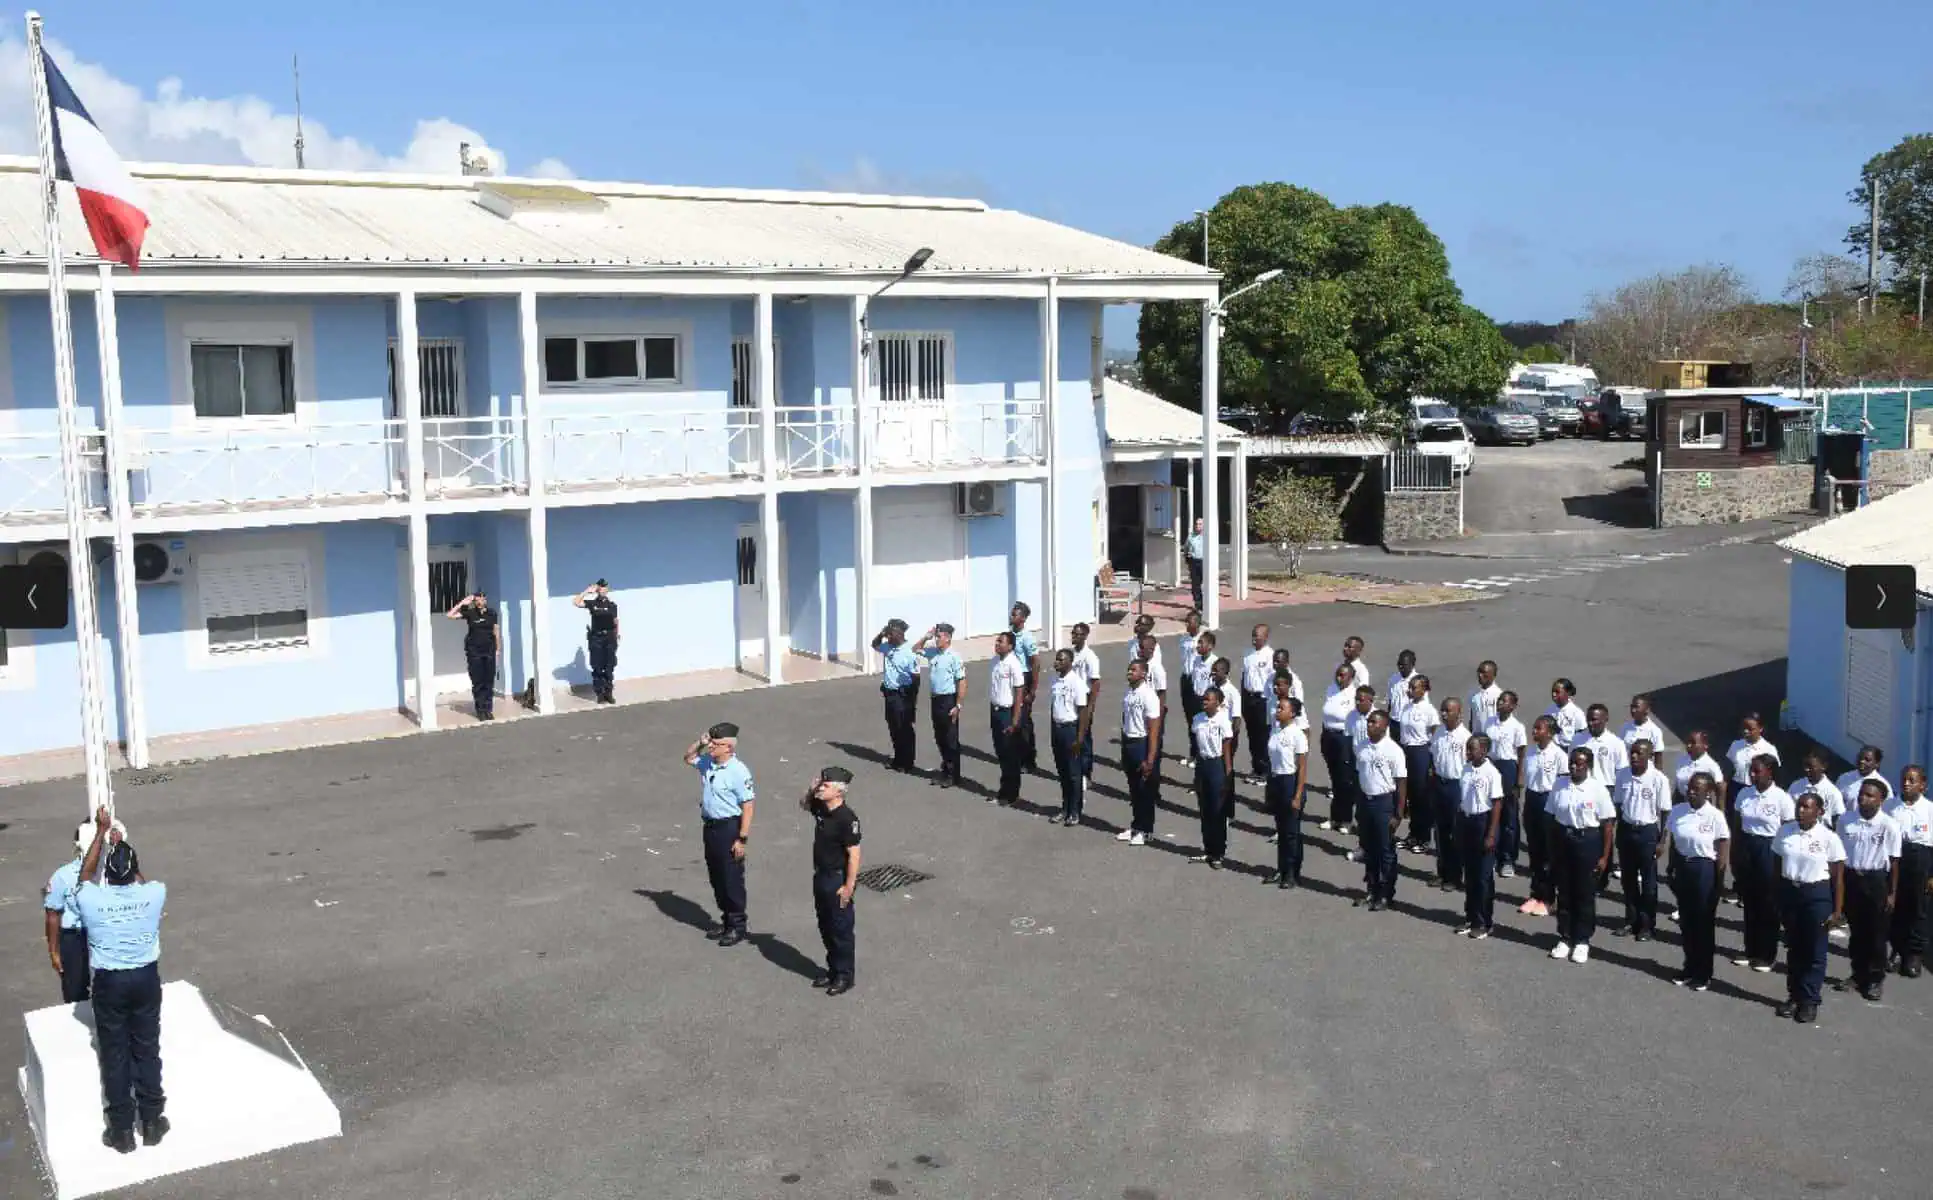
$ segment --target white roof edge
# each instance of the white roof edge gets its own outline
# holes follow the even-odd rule
[[[458,174],[363,171],[333,171],[235,165],[129,162],[126,168],[137,178],[196,181],[416,188],[471,192],[480,181],[573,187],[595,195],[733,202],[944,210],[986,212],[990,206],[980,199],[781,189],[721,188],[505,175],[467,176]],[[37,173],[38,159],[30,156],[0,154],[0,173]]]

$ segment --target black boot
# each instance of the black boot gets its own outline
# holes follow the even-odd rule
[[[151,1120],[143,1121],[139,1125],[142,1144],[151,1147],[159,1144],[172,1127],[165,1115],[158,1115]]]
[[[829,996],[841,995],[853,989],[854,981],[850,976],[841,975],[833,978],[825,990],[825,994]]]
[[[103,1144],[121,1154],[129,1154],[134,1152],[136,1148],[134,1132],[132,1128],[119,1129],[107,1128],[102,1135]]]
[[[746,933],[744,929],[739,927],[729,927],[719,938],[717,944],[722,947],[736,946],[746,940]]]

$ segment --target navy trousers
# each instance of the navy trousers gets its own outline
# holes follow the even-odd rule
[[[1860,985],[1883,982],[1886,972],[1887,916],[1885,902],[1892,882],[1890,870],[1845,871],[1845,912],[1849,928],[1848,952],[1852,983]]]
[[[1521,823],[1517,793],[1519,778],[1519,764],[1514,760],[1491,759],[1499,773],[1504,793],[1495,855],[1497,868],[1507,865],[1514,871],[1521,847]]]
[[[1203,559],[1190,557],[1186,559],[1190,582],[1192,606],[1199,611],[1203,606]]]
[[[1032,707],[1024,696],[1016,698],[1019,707],[1017,735],[1021,766],[1029,770],[1038,768],[1036,732]],[[1035,681],[1033,671],[1023,672],[1023,685],[1030,693]]]
[[[1527,845],[1530,874],[1530,896],[1548,904],[1555,897],[1550,850],[1550,834],[1546,807],[1548,792],[1526,791],[1522,813],[1524,838]]]
[[[1054,721],[1051,727],[1052,752],[1061,794],[1061,816],[1078,820],[1082,811],[1082,775],[1083,759],[1078,721],[1070,722]]]
[[[1126,777],[1131,807],[1131,829],[1152,837],[1155,822],[1158,766],[1144,779],[1141,767],[1150,760],[1151,748],[1147,737],[1130,738],[1124,734],[1122,741],[1122,769]]]
[[[1559,939],[1572,945],[1589,944],[1596,931],[1596,865],[1603,852],[1603,835],[1600,828],[1578,829],[1560,826],[1554,830],[1554,880],[1561,905],[1557,915]]]
[[[1262,695],[1244,692],[1241,699],[1243,730],[1248,742],[1250,773],[1253,777],[1266,779],[1270,769],[1266,731],[1270,728],[1268,698]]]
[[[706,866],[716,905],[720,911],[723,924],[728,928],[743,930],[747,923],[747,894],[743,861],[734,857],[731,849],[738,836],[740,817],[704,819],[702,833]]]
[[[852,901],[842,906],[837,893],[845,881],[845,871],[841,869],[815,871],[813,879],[814,906],[819,930],[825,950],[828,975],[849,980],[854,978],[856,950],[855,911],[857,894],[856,889]]]
[[[1413,792],[1429,800],[1431,784],[1429,748],[1425,746],[1401,746]],[[1412,802],[1409,808],[1408,840],[1414,845],[1428,847],[1433,845],[1436,822],[1435,806],[1433,801],[1422,803]]]
[[[494,649],[475,649],[466,647],[466,662],[472,689],[474,712],[479,719],[493,716],[495,674],[496,670]]]
[[[592,676],[594,695],[600,700],[613,698],[614,678],[617,650],[616,635],[607,633],[592,633],[587,635],[587,657]]]
[[[63,929],[59,933],[59,946],[62,962],[61,985],[63,1003],[76,1003],[90,998],[90,952],[84,929]]]
[[[1779,864],[1772,837],[1742,833],[1734,840],[1732,858],[1736,891],[1743,909],[1743,938],[1746,957],[1755,962],[1771,962],[1777,958],[1780,920],[1779,883]]]
[[[892,749],[892,768],[899,770],[913,770],[916,760],[915,687],[890,688],[881,687],[885,717]]]
[[[1323,729],[1318,744],[1327,769],[1330,789],[1330,822],[1337,827],[1349,825],[1354,819],[1356,778],[1351,741],[1346,732]]]
[[[1229,774],[1222,757],[1198,758],[1195,770],[1195,786],[1199,806],[1203,851],[1211,860],[1221,860],[1226,850],[1229,820],[1227,786]]]
[[[1025,750],[1019,725],[1014,727],[1014,732],[1008,732],[1016,710],[1012,707],[990,706],[990,724],[993,744],[1000,771],[997,799],[1004,802],[1015,800],[1019,797]]]
[[[940,772],[942,777],[957,782],[960,776],[960,748],[958,719],[951,714],[958,701],[957,693],[935,694],[929,696],[932,730],[940,759]]]
[[[1684,957],[1684,975],[1694,982],[1705,982],[1711,980],[1714,962],[1716,917],[1719,897],[1715,861],[1711,859],[1679,857],[1675,865],[1671,883],[1680,908],[1679,925]]]
[[[1465,864],[1457,831],[1461,794],[1461,781],[1436,777],[1431,780],[1431,799],[1436,811],[1438,879],[1445,883],[1461,886],[1464,876]]]
[[[1460,862],[1464,875],[1465,901],[1465,919],[1475,927],[1487,930],[1493,928],[1495,891],[1494,848],[1486,849],[1490,822],[1490,814],[1470,815],[1459,813],[1455,821],[1456,840]]]
[[[1933,848],[1907,842],[1902,848],[1899,870],[1898,889],[1891,921],[1891,943],[1893,951],[1903,959],[1919,959],[1926,951],[1929,906],[1927,888],[1928,875],[1933,873]]]
[[[1363,795],[1357,807],[1357,825],[1365,871],[1365,887],[1370,898],[1393,901],[1398,875],[1395,841],[1391,826],[1395,813],[1395,797],[1392,793],[1378,796]]]
[[[1788,949],[1787,968],[1787,997],[1794,1003],[1818,1006],[1821,1002],[1828,955],[1828,934],[1825,923],[1832,911],[1831,881],[1797,883],[1780,879],[1779,889]]]
[[[165,1106],[159,1045],[162,992],[157,963],[126,970],[97,970],[93,976],[92,995],[97,1051],[106,1121],[110,1129],[127,1130],[133,1127],[137,1116],[145,1123],[162,1115]]]
[[[1301,815],[1293,810],[1292,806],[1298,784],[1298,776],[1270,774],[1267,781],[1266,799],[1274,821],[1277,838],[1277,872],[1287,879],[1299,879],[1303,863],[1303,848],[1301,832]]]
[[[1633,825],[1619,819],[1617,841],[1627,929],[1634,934],[1655,934],[1658,902],[1657,851],[1661,830],[1659,824]]]

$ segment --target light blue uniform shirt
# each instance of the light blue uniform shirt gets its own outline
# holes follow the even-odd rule
[[[964,677],[964,663],[950,648],[944,650],[934,647],[925,651],[931,694],[938,696],[956,695],[959,683]]]
[[[1037,652],[1037,641],[1030,632],[1023,630],[1013,632],[1015,643],[1015,654],[1024,673],[1032,674],[1034,658]]]
[[[80,859],[72,860],[55,871],[48,882],[44,904],[45,911],[57,911],[61,913],[61,929],[80,929],[83,923],[75,901],[75,894],[79,885]]]
[[[1193,533],[1187,538],[1186,547],[1186,556],[1195,559],[1203,559],[1204,547],[1204,533]]]
[[[129,970],[155,963],[159,956],[159,931],[166,900],[166,885],[157,881],[117,886],[86,883],[77,890],[76,904],[87,933],[91,967],[95,970]]]
[[[744,804],[755,800],[753,779],[749,768],[737,756],[722,764],[715,763],[709,755],[701,755],[695,765],[702,778],[701,812],[704,819],[734,818],[740,815]]]
[[[902,689],[915,682],[919,672],[919,660],[909,647],[902,643],[898,647],[882,646],[881,652],[884,663],[882,686],[890,690]]]

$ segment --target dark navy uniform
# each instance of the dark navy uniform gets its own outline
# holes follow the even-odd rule
[[[475,715],[481,720],[493,720],[494,686],[496,674],[496,632],[499,620],[498,613],[479,598],[474,598],[460,609],[460,614],[467,626],[464,645],[469,677],[471,682]]]
[[[600,590],[582,601],[582,606],[591,618],[587,634],[587,656],[592,676],[593,691],[597,702],[607,704],[615,703],[614,684],[618,638],[618,606],[605,591]],[[596,587],[603,590],[607,585],[600,579]]]
[[[838,995],[851,990],[855,981],[856,933],[855,921],[856,871],[851,873],[854,890],[841,895],[849,882],[850,852],[861,844],[861,821],[847,802],[827,808],[816,787],[810,804],[815,823],[812,853],[814,906],[819,930],[826,953],[827,972],[812,982],[830,995]],[[837,766],[822,770],[819,782],[843,787],[851,781],[851,772]]]

